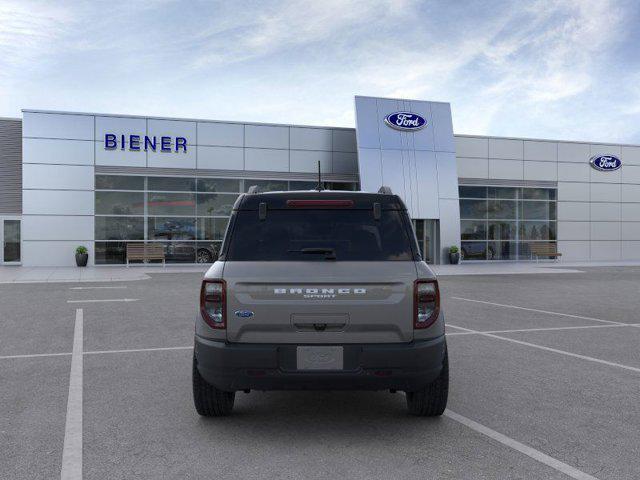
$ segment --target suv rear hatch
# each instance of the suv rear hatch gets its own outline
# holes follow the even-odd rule
[[[415,264],[416,247],[409,220],[403,204],[396,196],[368,194],[342,194],[332,192],[249,195],[239,201],[233,214],[223,249],[224,270],[227,292],[227,339],[231,342],[254,343],[385,343],[408,342],[413,339],[413,290],[417,274]]]

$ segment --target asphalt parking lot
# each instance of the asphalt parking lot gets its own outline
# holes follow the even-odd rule
[[[237,394],[234,415],[221,419],[200,419],[193,407],[191,393],[191,348],[200,274],[159,274],[146,281],[81,284],[65,283],[0,285],[0,479],[60,479],[62,468],[67,478],[103,479],[251,478],[564,479],[640,479],[640,267],[581,268],[582,273],[442,277],[440,281],[446,315],[451,375],[449,409],[442,418],[426,419],[407,416],[403,394],[359,392],[281,392]]]

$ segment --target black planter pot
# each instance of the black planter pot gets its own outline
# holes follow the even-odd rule
[[[76,253],[75,257],[77,266],[80,267],[85,267],[87,266],[88,258],[88,253],[80,254],[81,253]]]
[[[458,264],[460,259],[460,253],[458,252],[454,253],[449,253],[449,259],[451,264]]]

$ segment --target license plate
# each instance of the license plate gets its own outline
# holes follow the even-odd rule
[[[343,370],[343,346],[297,346],[297,370]]]

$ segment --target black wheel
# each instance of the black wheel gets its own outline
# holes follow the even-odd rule
[[[213,256],[211,252],[205,249],[201,249],[197,251],[197,257],[196,259],[197,263],[212,263],[213,261]]]
[[[235,396],[235,392],[224,392],[207,383],[198,372],[196,360],[194,355],[193,362],[192,378],[193,388],[193,393],[194,403],[197,413],[202,416],[212,417],[226,416],[230,414],[233,408]]]
[[[431,383],[421,390],[414,392],[406,392],[408,412],[413,415],[420,416],[441,416],[447,405],[449,380],[448,363],[448,354],[445,348],[445,355],[442,369],[440,375]]]

